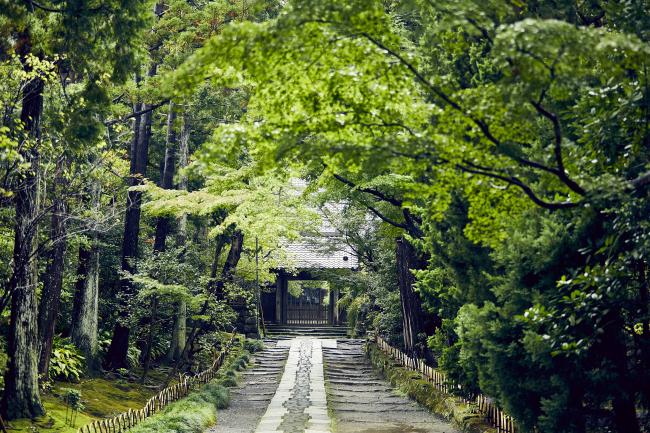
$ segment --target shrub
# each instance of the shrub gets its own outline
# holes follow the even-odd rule
[[[246,339],[243,344],[243,346],[244,350],[249,351],[247,352],[254,353],[260,351],[264,349],[264,344],[262,340],[250,339]]]
[[[82,402],[81,396],[81,392],[77,389],[65,388],[61,390],[63,393],[62,398],[66,404],[66,412],[65,423],[71,427],[75,427],[75,425],[78,413],[85,408]]]
[[[242,371],[245,369],[246,369],[248,363],[246,359],[244,357],[240,357],[236,359],[237,360],[233,363],[233,367],[238,371]]]
[[[216,422],[216,410],[228,407],[230,401],[229,390],[220,385],[215,383],[208,383],[197,392],[193,393],[187,397],[171,404],[164,409],[161,413],[147,419],[132,429],[129,433],[201,433],[209,426]]]
[[[83,373],[85,368],[85,360],[78,348],[68,341],[69,340],[56,337],[53,342],[53,346],[48,373],[50,379],[63,379],[69,381],[78,381],[80,377]]]
[[[218,380],[218,382],[221,386],[226,387],[233,387],[237,385],[237,381],[235,376],[232,376],[228,375]]]

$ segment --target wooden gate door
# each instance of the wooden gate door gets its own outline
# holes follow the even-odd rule
[[[288,295],[287,316],[287,324],[300,325],[329,325],[328,307],[325,303],[325,298],[328,292],[324,289],[318,288],[311,288],[305,287],[300,297],[295,297],[290,294]]]

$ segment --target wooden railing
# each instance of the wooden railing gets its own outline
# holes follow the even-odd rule
[[[461,389],[460,385],[455,384],[443,373],[426,364],[423,359],[414,358],[409,356],[400,350],[387,343],[384,339],[377,335],[375,341],[379,349],[405,368],[421,373],[429,383],[431,383],[437,390],[450,395],[452,388]],[[480,394],[471,398],[457,397],[464,402],[475,405],[480,413],[484,415],[487,421],[501,433],[517,433],[514,419],[497,407],[491,399]]]
[[[109,418],[95,420],[91,423],[81,427],[77,433],[118,433],[123,432],[135,426],[147,418],[159,412],[169,404],[182,398],[187,396],[192,389],[196,389],[199,386],[207,383],[213,379],[222,365],[229,351],[235,343],[237,337],[234,333],[232,337],[228,342],[221,352],[216,356],[211,366],[205,370],[194,376],[187,376],[179,378],[179,382],[164,389],[154,396],[152,396],[142,409],[136,410],[129,409],[128,411]]]

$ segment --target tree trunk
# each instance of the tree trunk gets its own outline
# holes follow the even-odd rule
[[[223,289],[226,281],[231,281],[241,256],[243,244],[243,234],[238,229],[232,237],[232,242],[230,250],[222,271],[221,279],[216,286],[212,284],[213,278],[208,286],[208,292],[217,294],[211,289],[220,290],[223,294]],[[195,340],[202,330],[204,326],[197,321],[195,321],[187,339],[185,347],[181,353],[174,367],[170,372],[166,381],[167,383],[187,360],[188,356],[187,354]],[[218,263],[218,258],[225,244],[225,237],[220,237],[217,242],[217,246],[215,250],[215,263]],[[210,303],[206,300],[198,314],[202,315],[206,314]],[[213,265],[213,272],[215,275],[217,266]],[[221,284],[221,289],[218,288]]]
[[[422,310],[420,297],[414,290],[415,278],[411,271],[414,269],[421,269],[423,265],[415,249],[404,237],[397,239],[396,256],[401,307],[402,311],[403,335],[404,345],[407,352],[410,353],[417,351],[417,337],[422,329]]]
[[[134,288],[132,282],[127,278],[121,278],[119,288],[118,298],[119,306],[118,319],[115,325],[111,342],[107,355],[106,364],[108,369],[128,368],[128,362],[127,358],[130,330],[125,323],[128,316],[129,299],[134,295]],[[135,273],[135,265],[131,262],[136,259],[138,254],[138,240],[140,228],[141,200],[142,192],[128,191],[126,213],[123,239],[121,269],[129,273]],[[141,120],[137,115],[134,123],[136,130],[134,139],[136,143],[131,148],[131,176],[129,182],[131,186],[138,185],[146,174],[146,169],[148,161],[148,151],[151,134],[152,110],[142,115]],[[154,62],[148,72],[148,76],[152,77],[156,74],[157,66]],[[150,104],[143,104],[142,110],[152,109]]]
[[[71,332],[72,342],[83,352],[88,370],[93,373],[99,370],[97,355],[98,347],[98,309],[99,287],[99,251],[97,234],[94,235],[91,246],[79,245],[79,261],[77,273],[78,277],[75,287],[72,315]]]
[[[222,271],[221,279],[216,284],[215,296],[217,300],[221,300],[225,299],[225,283],[232,281],[232,279],[238,263],[241,257],[244,239],[243,234],[240,230],[236,230],[231,239],[231,246]]]
[[[177,302],[175,315],[173,325],[171,343],[167,355],[167,360],[171,362],[178,359],[184,352],[187,336],[187,306],[185,301],[182,300]],[[188,165],[189,147],[189,123],[187,119],[187,115],[183,113],[181,121],[181,130],[179,144],[179,171],[183,169]],[[184,247],[187,239],[187,217],[184,213],[179,219],[176,241],[178,247]],[[187,175],[181,174],[178,186],[179,189],[184,190],[188,189]]]
[[[635,335],[637,350],[636,349],[638,362],[637,367],[639,380],[637,385],[642,397],[642,403],[646,408],[650,407],[650,314],[650,283],[648,277],[648,267],[645,260],[641,259],[636,262],[639,284],[639,293],[638,297],[639,303],[639,314],[642,318],[641,335]]]
[[[42,380],[47,380],[55,328],[63,282],[65,252],[67,247],[65,222],[64,221],[66,209],[65,202],[59,197],[55,197],[51,219],[51,239],[53,243],[51,253],[51,258],[46,269],[46,277],[39,305],[38,325],[40,345],[39,372]],[[62,183],[62,178],[58,175],[57,183]],[[60,190],[55,194],[61,194]]]
[[[155,335],[156,329],[155,325],[157,320],[158,300],[157,296],[153,295],[151,303],[151,314],[150,318],[149,329],[143,362],[143,373],[141,377],[141,383],[145,384],[146,377],[150,368],[151,360],[151,355],[153,342]]]
[[[186,302],[181,300],[177,302],[172,332],[172,337],[169,352],[168,350],[167,358],[170,362],[178,359],[184,350],[187,336],[186,334],[187,330],[187,307]]]
[[[176,142],[176,135],[174,129],[174,122],[176,117],[174,105],[170,101],[167,122],[167,132],[166,147],[163,162],[163,171],[161,179],[161,187],[165,189],[171,189],[173,186],[173,180],[175,168]],[[153,295],[151,303],[151,309],[152,313],[150,317],[149,332],[145,352],[141,382],[144,383],[150,367],[151,361],[152,346],[156,331],[158,300],[156,295]],[[154,253],[163,252],[166,248],[166,240],[169,230],[169,218],[160,216],[157,220],[154,244]]]
[[[11,310],[7,352],[9,360],[5,374],[5,385],[3,397],[0,406],[3,415],[6,419],[25,418],[33,418],[44,414],[44,409],[40,399],[38,385],[38,339],[36,290],[38,282],[36,257],[39,202],[39,159],[40,125],[43,103],[44,82],[37,76],[23,87],[21,117],[27,141],[21,152],[24,162],[31,165],[22,174],[15,191],[15,229],[13,259],[13,273],[8,285],[11,296]],[[31,42],[28,34],[20,35],[18,51],[26,71],[31,69],[25,59],[31,48]]]
[[[608,368],[613,368],[615,376],[611,378],[613,391],[612,404],[614,419],[618,433],[641,433],[635,405],[635,383],[629,372],[628,357],[628,349],[625,343],[625,336],[621,331],[625,327],[619,311],[612,310],[602,317],[603,330],[602,337],[600,344],[596,346],[596,355],[600,354],[600,358]]]
[[[174,128],[174,124],[176,117],[174,105],[170,101],[167,122],[167,131],[166,146],[163,165],[163,172],[160,184],[161,188],[165,189],[169,189],[173,188],[173,181],[175,170],[176,148],[177,144],[176,135]],[[166,240],[169,230],[169,218],[160,216],[157,220],[154,245],[154,251],[164,251]]]

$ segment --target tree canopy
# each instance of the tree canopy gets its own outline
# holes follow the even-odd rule
[[[514,418],[522,431],[640,433],[649,429],[650,381],[650,303],[649,299],[650,200],[650,3],[646,0],[607,1],[439,0],[298,0],[100,1],[0,2],[0,99],[4,113],[0,127],[0,247],[7,258],[0,266],[4,283],[2,331],[8,357],[2,412],[11,418],[40,416],[38,373],[45,378],[55,333],[64,333],[86,355],[89,370],[128,368],[135,347],[146,377],[150,362],[172,362],[176,368],[188,368],[194,350],[214,332],[236,328],[259,309],[256,290],[272,293],[276,271],[298,272],[285,246],[315,234],[325,220],[360,261],[357,273],[322,272],[330,290],[338,290],[353,333],[378,332],[446,372],[467,395],[485,393]],[[110,334],[110,348],[102,354],[97,342],[99,333]],[[328,214],[327,203],[340,203],[340,214]],[[73,309],[59,303],[65,296],[75,299]],[[25,361],[24,353],[38,354],[39,362]],[[31,324],[18,330],[17,320]]]

